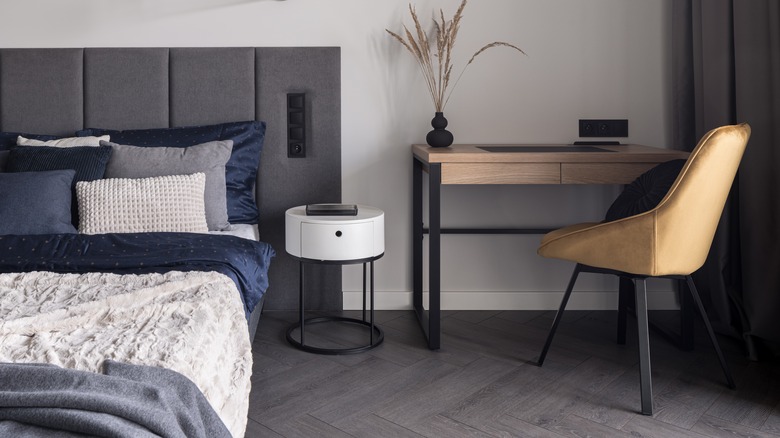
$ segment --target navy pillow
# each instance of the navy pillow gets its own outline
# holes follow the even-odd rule
[[[608,222],[639,214],[655,208],[666,195],[685,164],[686,160],[679,159],[659,164],[638,177],[630,184],[624,190],[613,203],[606,214],[605,220]]]
[[[0,234],[50,234],[73,233],[78,232],[71,222],[72,183],[76,172],[72,170],[55,170],[57,171],[35,172],[6,173],[0,174]]]
[[[77,131],[76,136],[93,136],[110,135],[113,143],[146,147],[187,147],[218,140],[233,140],[233,147],[231,155],[226,165],[226,183],[228,219],[230,223],[258,223],[258,208],[255,201],[254,190],[266,128],[265,122],[252,121],[200,126],[119,131],[93,128]]]
[[[66,148],[42,146],[19,146],[10,150],[5,172],[28,172],[71,169],[75,170],[72,186],[75,200],[75,183],[81,181],[93,181],[103,178],[112,150],[110,146],[91,147],[87,146],[71,147]],[[77,202],[72,202],[72,223],[78,226],[78,213]]]

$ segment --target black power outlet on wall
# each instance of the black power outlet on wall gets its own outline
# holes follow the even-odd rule
[[[288,158],[302,158],[306,157],[306,116],[305,93],[287,93],[287,126],[288,148]]]
[[[579,119],[579,137],[628,137],[628,119]]]

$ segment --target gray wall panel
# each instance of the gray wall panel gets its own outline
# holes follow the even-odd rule
[[[0,130],[63,135],[73,135],[73,127],[81,128],[83,121],[83,49],[0,49]]]
[[[169,72],[168,68],[169,48],[90,48],[85,50],[84,57],[85,111],[84,120],[86,127],[121,129],[163,128],[169,126]]]
[[[170,76],[171,80],[170,121],[172,126],[185,126],[209,124],[236,121],[253,120],[255,116],[254,97],[254,48],[175,48],[170,51]]]
[[[277,249],[277,257],[271,266],[272,290],[267,299],[267,307],[277,309],[295,309],[298,301],[298,263],[284,251],[284,212],[289,208],[298,205],[323,202],[341,202],[341,154],[340,47],[317,48],[257,48],[257,99],[258,119],[267,121],[268,126],[258,183],[261,218],[260,229],[262,239],[272,244]],[[341,270],[339,266],[318,266],[308,270],[307,284],[311,286],[306,298],[309,307],[320,309],[342,309]],[[306,92],[307,157],[303,158],[287,158],[286,97],[287,92]]]

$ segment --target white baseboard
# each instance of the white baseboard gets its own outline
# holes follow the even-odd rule
[[[446,291],[441,294],[441,306],[443,310],[557,310],[564,292],[547,291]],[[567,306],[567,310],[612,310],[617,308],[617,291],[574,291]],[[375,293],[376,303],[375,310],[412,310],[412,291],[377,291]],[[670,310],[679,308],[676,291],[670,290],[650,290],[648,294],[648,308],[654,310]],[[343,309],[348,310],[362,310],[363,291],[343,291]],[[427,303],[427,292],[424,299]]]

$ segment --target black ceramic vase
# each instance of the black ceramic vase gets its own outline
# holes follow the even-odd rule
[[[431,122],[431,124],[434,129],[427,134],[426,138],[427,144],[433,147],[448,147],[454,142],[453,134],[445,129],[448,124],[448,120],[444,117],[443,112],[436,112],[434,117]]]

